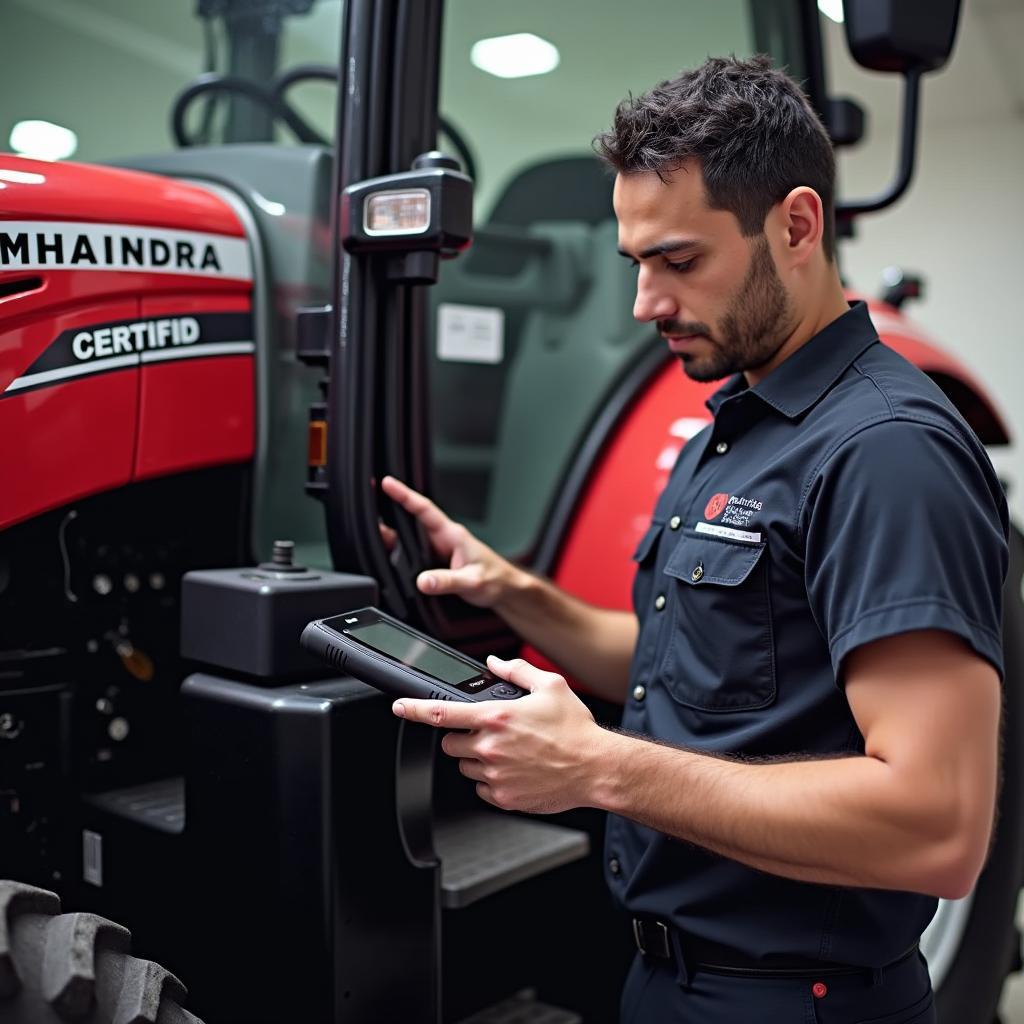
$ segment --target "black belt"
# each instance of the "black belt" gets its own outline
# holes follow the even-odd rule
[[[846,975],[870,975],[877,969],[806,958],[770,955],[763,958],[755,958],[731,947],[692,937],[685,937],[660,920],[645,918],[633,918],[632,922],[635,944],[642,955],[669,961],[675,961],[677,948],[685,960],[686,969],[690,972],[698,970],[726,975],[792,978]],[[882,969],[888,969],[906,960],[918,951],[916,942],[910,949]]]

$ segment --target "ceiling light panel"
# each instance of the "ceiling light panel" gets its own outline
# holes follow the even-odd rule
[[[77,148],[77,135],[71,130],[44,120],[27,120],[15,123],[10,135],[10,145],[12,150],[20,155],[31,158],[45,160],[60,160],[71,156]]]
[[[532,33],[518,33],[504,36],[481,39],[472,46],[470,57],[472,64],[481,70],[501,78],[515,78],[539,75],[551,72],[558,67],[560,58],[558,49],[550,42]]]

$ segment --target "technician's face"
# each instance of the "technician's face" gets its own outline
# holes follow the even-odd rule
[[[707,206],[701,171],[690,163],[663,181],[651,171],[617,176],[613,200],[619,223],[619,251],[639,265],[634,316],[639,321],[654,321],[673,352],[678,355],[688,376],[699,381],[712,381],[734,373],[761,367],[773,357],[792,331],[795,321],[791,301],[780,279],[765,235],[744,238],[734,214]]]

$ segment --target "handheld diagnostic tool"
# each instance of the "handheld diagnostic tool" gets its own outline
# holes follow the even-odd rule
[[[519,698],[529,692],[495,676],[482,664],[402,623],[376,608],[368,607],[308,623],[301,635],[300,643],[308,651],[365,682],[396,697],[466,701]]]

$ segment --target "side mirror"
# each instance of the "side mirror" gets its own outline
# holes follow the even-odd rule
[[[899,167],[894,182],[884,191],[867,199],[837,202],[835,208],[837,224],[841,231],[848,231],[853,217],[890,206],[902,196],[912,178],[915,158],[920,80],[925,73],[938,69],[947,61],[951,53],[959,19],[960,0],[844,0],[844,20],[848,46],[855,60],[862,66],[871,70],[901,73],[905,81]]]
[[[911,70],[932,71],[941,67],[949,59],[956,33],[960,9],[960,0],[844,0],[844,21],[848,47],[857,63],[870,70],[905,73]]]

